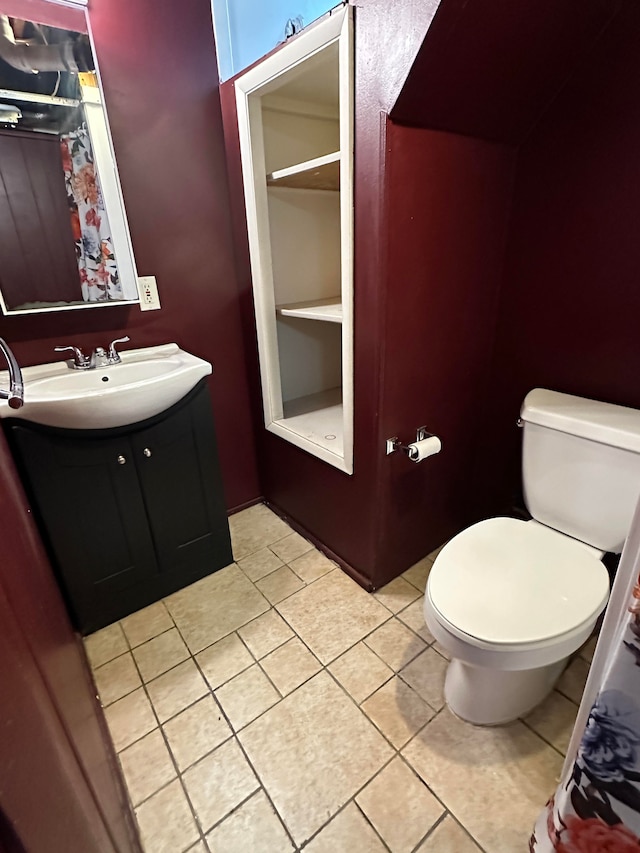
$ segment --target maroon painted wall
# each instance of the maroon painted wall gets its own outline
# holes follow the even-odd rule
[[[398,7],[383,0],[363,0],[355,10],[356,40],[356,82],[355,261],[355,408],[354,475],[348,476],[264,430],[261,409],[250,272],[232,80],[221,86],[233,207],[237,262],[247,341],[247,355],[254,393],[254,411],[261,479],[265,498],[308,534],[325,546],[367,585],[377,586],[400,570],[398,560],[382,564],[377,531],[387,508],[380,498],[386,460],[380,441],[379,402],[383,323],[384,249],[379,236],[384,216],[385,111],[389,110],[406,76],[438,3],[408,0],[402,4],[402,27],[398,29]],[[396,34],[391,43],[387,36],[391,30]]]
[[[0,318],[0,335],[8,339],[22,365],[54,360],[53,346],[70,343],[92,349],[126,333],[131,337],[130,348],[172,342],[214,363],[214,373],[210,381],[227,506],[233,509],[260,496],[254,439],[230,225],[228,187],[218,89],[218,78],[209,1],[194,0],[179,7],[173,0],[91,0],[91,21],[139,275],[156,275],[163,309],[142,314],[137,308],[118,307],[27,317]],[[35,0],[11,0],[15,13],[33,11]],[[47,3],[54,13],[61,8]]]
[[[640,313],[640,242],[637,231],[640,220],[640,114],[637,107],[640,88],[640,10],[637,3],[626,3],[589,55],[582,62],[520,151],[488,406],[482,421],[488,428],[479,446],[477,485],[482,513],[492,513],[509,503],[519,486],[519,432],[514,425],[522,399],[529,389],[539,386],[640,408],[640,337],[637,330]]]
[[[29,853],[47,853],[54,850],[103,853],[139,853],[136,832],[114,753],[80,642],[72,629],[4,439],[0,433],[0,514],[2,538],[2,559],[0,565],[0,655],[3,687],[0,697],[1,768],[0,777],[0,811],[17,832]]]
[[[478,417],[487,391],[516,156],[513,148],[440,132],[389,124],[387,136],[387,217],[382,239],[387,248],[386,281],[383,288],[384,314],[379,448],[386,438],[398,435],[403,442],[415,441],[416,428],[424,425],[442,440],[442,452],[416,465],[400,452],[385,458],[383,487],[377,500],[385,508],[379,524],[378,556],[381,576],[390,579],[399,567],[407,567],[469,523],[472,518],[472,486],[469,475],[475,455]]]
[[[520,144],[537,122],[617,12],[624,0],[523,0],[513,3],[496,0],[446,0],[441,4],[391,113],[394,120],[434,129],[441,129],[514,145]]]

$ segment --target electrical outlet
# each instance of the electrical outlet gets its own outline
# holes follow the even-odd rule
[[[140,309],[143,311],[156,310],[161,308],[155,276],[140,276],[138,279],[138,286],[140,301]]]

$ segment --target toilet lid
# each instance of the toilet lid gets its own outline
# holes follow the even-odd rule
[[[510,518],[494,518],[474,525],[456,536],[440,552],[429,575],[427,591],[434,607],[454,630],[490,643],[503,644],[533,643],[563,634],[596,617],[606,604],[609,591],[608,574],[603,564],[588,546],[541,525]]]

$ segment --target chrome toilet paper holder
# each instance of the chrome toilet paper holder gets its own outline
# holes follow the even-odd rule
[[[386,455],[389,455],[398,450],[403,451],[409,457],[411,449],[409,444],[403,444],[398,437],[393,437],[386,440]],[[428,433],[426,425],[421,427],[417,428],[415,441],[418,442],[431,437],[435,435],[429,432]]]

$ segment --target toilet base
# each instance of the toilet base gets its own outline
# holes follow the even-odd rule
[[[446,703],[455,715],[472,724],[489,726],[505,724],[525,715],[535,708],[548,694],[566,665],[568,658],[535,669],[525,670],[499,670],[468,664],[455,657],[449,664],[445,680],[444,692]]]

